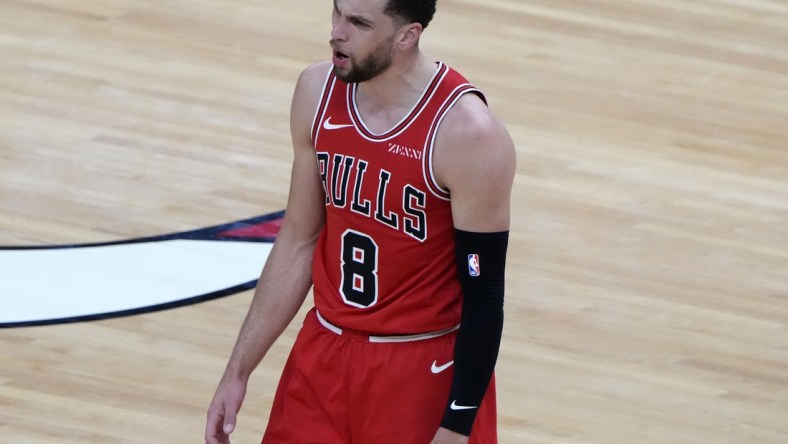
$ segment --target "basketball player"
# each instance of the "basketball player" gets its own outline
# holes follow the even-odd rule
[[[497,439],[493,374],[503,325],[504,267],[508,240],[510,197],[516,161],[513,143],[503,126],[487,107],[483,95],[454,70],[420,52],[419,41],[435,10],[435,0],[334,0],[331,40],[334,61],[310,66],[300,75],[292,102],[291,129],[294,152],[291,187],[283,226],[263,271],[248,314],[208,412],[205,443],[228,443],[252,372],[299,309],[312,286],[315,306],[308,314],[281,377],[263,440],[264,444],[388,444],[496,443]]]

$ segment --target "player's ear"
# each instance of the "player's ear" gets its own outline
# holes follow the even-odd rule
[[[414,22],[402,26],[398,35],[398,46],[402,49],[408,49],[414,46],[416,46],[423,30],[422,24]]]

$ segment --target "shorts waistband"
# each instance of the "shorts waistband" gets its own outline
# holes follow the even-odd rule
[[[316,316],[321,325],[335,334],[345,336],[351,339],[373,343],[390,343],[409,342],[425,340],[439,337],[450,333],[459,329],[459,325],[449,328],[437,331],[418,334],[404,335],[382,335],[384,336],[369,335],[359,332],[347,329],[343,329],[332,324],[322,317],[319,311],[315,310]]]

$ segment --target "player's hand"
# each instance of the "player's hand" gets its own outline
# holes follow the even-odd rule
[[[207,413],[207,419],[205,433],[205,444],[230,444],[229,436],[235,428],[237,419],[237,415],[240,409],[246,393],[246,382],[239,380],[230,380],[222,379],[218,387]]]
[[[439,428],[435,436],[431,442],[431,444],[467,444],[469,441],[469,437],[449,430],[444,428]]]

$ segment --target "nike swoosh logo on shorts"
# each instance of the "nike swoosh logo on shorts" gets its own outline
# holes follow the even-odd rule
[[[451,410],[457,411],[458,410],[466,410],[479,408],[476,406],[465,406],[456,404],[456,400],[455,399],[450,406]]]
[[[330,116],[324,121],[323,126],[323,128],[327,130],[332,130],[345,128],[355,126],[352,124],[334,124],[330,123],[331,118]]]
[[[438,374],[444,371],[450,367],[453,363],[454,361],[452,360],[445,364],[440,366],[437,365],[437,361],[432,362],[431,371],[434,374]]]

